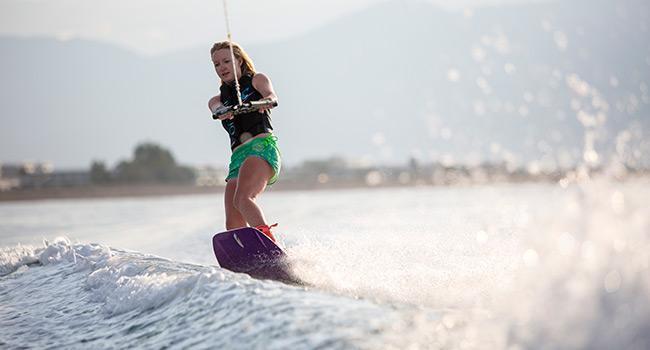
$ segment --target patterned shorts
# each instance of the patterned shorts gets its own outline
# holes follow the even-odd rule
[[[233,178],[238,178],[239,170],[245,159],[251,156],[262,158],[272,167],[274,174],[268,182],[268,186],[274,184],[278,178],[281,166],[281,155],[277,145],[277,137],[270,135],[265,137],[255,138],[237,148],[232,154],[229,166],[229,172],[226,181]]]

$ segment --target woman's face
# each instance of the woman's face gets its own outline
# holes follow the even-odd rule
[[[225,48],[216,51],[213,53],[212,58],[216,71],[221,80],[226,83],[234,81],[233,66],[231,59],[230,49]],[[236,73],[237,77],[241,77],[241,60],[235,58],[236,62],[235,66],[237,70]]]

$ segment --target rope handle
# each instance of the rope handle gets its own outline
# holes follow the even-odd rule
[[[264,100],[246,102],[238,105],[232,106],[226,106],[222,105],[217,108],[213,113],[212,117],[215,121],[220,117],[228,113],[232,113],[233,115],[237,115],[244,114],[257,111],[260,109],[268,109],[272,108],[277,107],[278,103],[277,100],[269,99],[262,99]]]

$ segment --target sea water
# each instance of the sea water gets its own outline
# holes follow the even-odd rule
[[[650,182],[646,178],[621,182],[598,179],[578,184],[509,184],[457,187],[415,187],[347,190],[266,192],[260,201],[270,222],[280,222],[277,228],[297,273],[310,287],[296,287],[277,282],[258,280],[219,268],[211,250],[211,236],[223,228],[222,197],[211,195],[126,199],[52,200],[0,204],[0,348],[85,348],[383,349],[650,349]]]

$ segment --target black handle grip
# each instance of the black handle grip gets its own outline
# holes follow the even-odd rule
[[[258,110],[262,108],[272,108],[277,107],[278,104],[276,100],[270,100],[267,99],[263,100],[247,102],[241,105],[229,106],[221,106],[213,113],[212,117],[215,121],[221,116],[230,112],[234,115],[238,115],[253,112]]]

